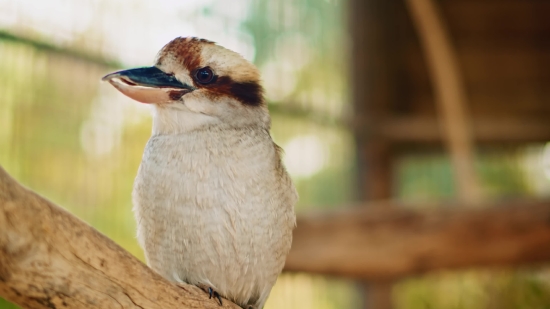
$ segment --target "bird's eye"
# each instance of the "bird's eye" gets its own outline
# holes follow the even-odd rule
[[[212,70],[208,67],[206,67],[199,69],[196,73],[196,79],[199,83],[204,84],[208,84],[214,81],[215,76]]]

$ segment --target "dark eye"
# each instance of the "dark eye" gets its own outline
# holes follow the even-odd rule
[[[206,67],[199,69],[196,73],[196,79],[199,83],[204,84],[208,84],[214,81],[215,76],[212,70],[208,67]]]

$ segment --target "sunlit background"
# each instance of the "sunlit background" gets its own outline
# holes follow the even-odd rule
[[[151,65],[157,51],[176,36],[196,36],[206,38],[238,52],[258,66],[261,71],[273,120],[272,136],[285,150],[285,163],[297,186],[300,196],[297,213],[317,208],[332,208],[352,203],[357,197],[355,178],[356,163],[353,132],[346,122],[351,116],[349,76],[350,56],[345,0],[175,0],[171,1],[119,0],[0,0],[0,164],[19,181],[75,214],[143,260],[143,254],[135,239],[135,224],[131,209],[131,188],[151,126],[150,108],[130,100],[99,80],[104,74],[120,68]],[[427,308],[550,308],[550,274],[543,269],[440,272],[404,280],[393,287],[394,308],[406,309]],[[550,144],[539,143],[504,153],[499,150],[479,152],[476,161],[477,169],[486,192],[493,197],[550,196]],[[265,308],[298,308],[302,309],[361,308],[363,303],[363,289],[353,281],[302,274],[286,274],[280,277]],[[400,156],[394,174],[396,182],[394,194],[397,199],[419,201],[448,200],[455,192],[449,159],[445,154],[428,152]],[[0,309],[15,307],[0,299]]]

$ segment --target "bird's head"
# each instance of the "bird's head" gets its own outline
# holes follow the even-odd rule
[[[127,96],[139,102],[152,104],[154,108],[154,116],[153,133],[165,134],[186,132],[210,126],[245,127],[258,126],[269,128],[270,119],[263,96],[263,89],[260,83],[260,76],[256,67],[237,53],[203,39],[188,37],[174,39],[162,48],[158,54],[154,66],[120,71],[106,75],[103,80],[111,83],[114,87]]]

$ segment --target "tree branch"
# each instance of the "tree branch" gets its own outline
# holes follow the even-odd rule
[[[25,308],[102,308],[179,308],[241,308],[226,300],[221,307],[215,299],[208,299],[208,295],[198,288],[190,285],[177,286],[164,279],[112,241],[88,225],[64,210],[33,192],[21,186],[0,167],[0,296]]]

